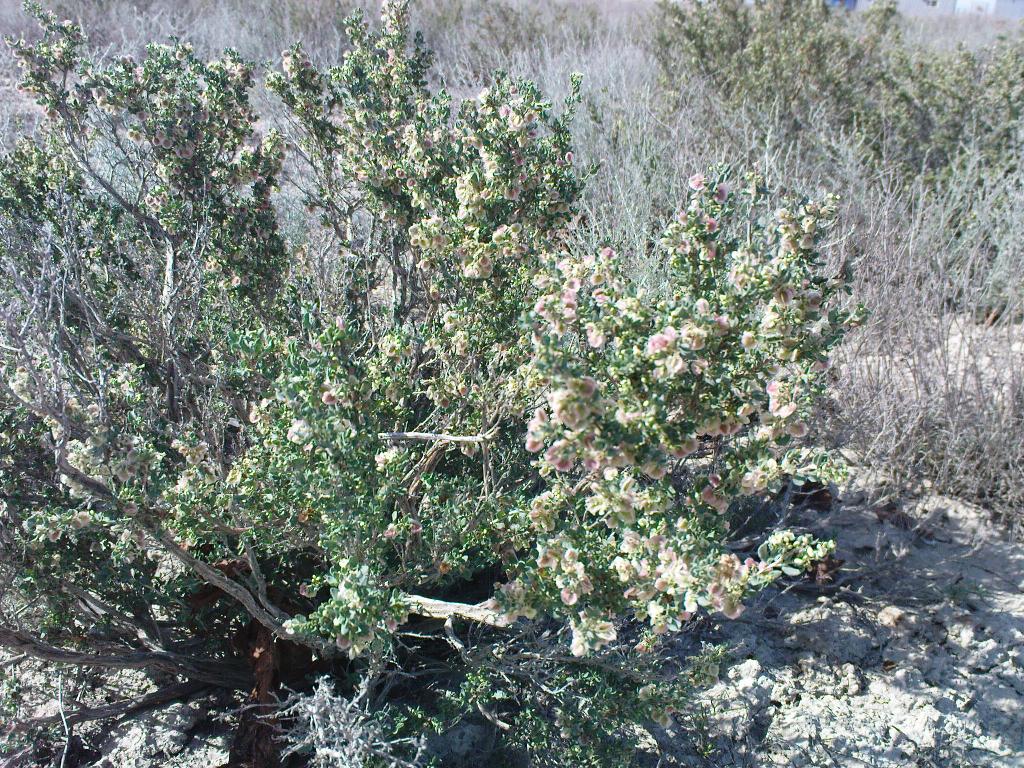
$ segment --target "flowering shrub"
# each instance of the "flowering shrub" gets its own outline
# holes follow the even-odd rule
[[[596,254],[552,254],[534,309],[534,352],[526,373],[546,397],[529,422],[526,449],[541,452],[539,468],[549,487],[531,501],[530,518],[537,537],[535,562],[519,564],[517,576],[501,592],[517,614],[568,612],[573,626],[573,651],[581,655],[616,638],[607,617],[629,611],[649,622],[656,633],[678,628],[703,606],[738,616],[743,595],[827,550],[805,538],[774,536],[762,548],[759,561],[723,554],[716,543],[727,526],[721,518],[733,498],[778,489],[783,479],[832,479],[838,470],[827,455],[796,444],[808,432],[804,421],[829,354],[851,318],[837,310],[824,310],[838,285],[816,274],[815,243],[834,211],[831,202],[778,210],[753,236],[738,236],[740,222],[753,220],[762,197],[756,182],[742,193],[732,191],[727,177],[692,176],[690,199],[664,233],[661,243],[666,269],[666,296],[647,296],[630,286],[611,247]]]
[[[817,250],[835,212],[833,201],[801,201],[772,212],[760,181],[717,170],[690,178],[690,191],[657,247],[666,280],[658,294],[645,295],[629,278],[613,245],[588,253],[574,239],[585,172],[578,171],[568,126],[581,87],[577,78],[559,114],[531,83],[499,74],[477,98],[458,105],[425,85],[430,55],[408,35],[405,3],[387,3],[379,32],[353,17],[348,26],[353,46],[340,66],[321,72],[296,46],[266,82],[287,109],[288,128],[261,137],[247,96],[253,69],[233,54],[203,63],[185,43],[152,47],[145,61],[93,65],[80,57],[81,31],[43,14],[43,40],[12,43],[25,71],[24,83],[52,120],[39,141],[27,140],[0,164],[0,225],[4,246],[6,418],[0,480],[23,589],[65,613],[54,629],[66,644],[101,624],[108,641],[195,679],[232,684],[244,673],[227,640],[244,623],[279,640],[267,647],[279,662],[284,641],[391,683],[412,673],[436,682],[396,694],[407,727],[445,728],[467,711],[480,712],[526,750],[553,749],[590,761],[631,723],[666,719],[704,668],[680,673],[658,652],[658,637],[708,611],[738,616],[745,596],[824,557],[831,545],[789,532],[771,532],[757,551],[740,556],[725,548],[731,502],[809,480],[831,481],[842,469],[807,443],[806,421],[833,349],[856,316],[835,308],[842,281],[824,276]],[[308,213],[301,240],[286,240],[278,226],[278,190],[295,187]],[[312,251],[329,255],[331,272],[318,273]],[[0,636],[38,650],[24,631]]]

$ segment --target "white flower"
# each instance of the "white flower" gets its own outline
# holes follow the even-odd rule
[[[291,442],[298,444],[303,444],[307,442],[312,435],[312,430],[308,422],[302,419],[295,419],[292,423],[287,433],[287,439]]]

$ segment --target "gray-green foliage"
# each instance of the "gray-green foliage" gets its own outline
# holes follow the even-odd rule
[[[989,163],[1015,162],[1023,144],[1021,103],[1024,96],[1024,41],[1009,38],[973,52],[961,46],[946,52],[905,45],[901,19],[891,3],[875,3],[863,14],[851,15],[817,0],[761,0],[753,4],[732,0],[687,5],[664,0],[659,6],[657,50],[667,84],[695,72],[706,78],[725,99],[736,105],[752,105],[796,139],[798,134],[825,129],[864,144],[872,159],[887,169],[898,166],[907,178],[923,174],[941,179],[969,147],[979,149]]]

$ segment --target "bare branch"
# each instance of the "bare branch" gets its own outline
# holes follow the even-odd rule
[[[221,687],[229,687],[245,690],[251,687],[251,677],[242,666],[229,661],[191,657],[164,651],[139,651],[127,650],[122,653],[109,655],[79,652],[51,645],[25,632],[0,626],[0,645],[35,658],[55,663],[102,668],[131,669],[158,669]]]
[[[393,432],[379,433],[378,438],[393,442],[414,441],[428,441],[481,444],[491,441],[497,433],[497,429],[493,429],[486,434],[462,436],[439,433],[417,432]]]
[[[207,688],[207,684],[200,682],[185,682],[167,686],[137,698],[126,699],[97,707],[83,707],[63,714],[67,723],[71,725],[89,721],[119,718],[169,702],[187,698]],[[58,713],[53,715],[22,720],[15,725],[15,730],[24,731],[52,725],[61,720],[62,715]]]
[[[446,620],[454,616],[494,627],[509,627],[512,622],[497,610],[492,601],[487,601],[477,604],[469,604],[450,602],[414,595],[405,595],[404,598],[412,613],[426,617]]]

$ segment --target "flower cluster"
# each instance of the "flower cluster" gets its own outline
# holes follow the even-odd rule
[[[659,632],[677,628],[702,607],[738,616],[743,595],[770,582],[782,572],[776,560],[741,560],[721,553],[715,540],[727,524],[723,516],[733,498],[775,490],[786,478],[830,480],[842,471],[827,454],[792,443],[808,434],[805,418],[819,390],[830,350],[857,317],[828,306],[842,282],[821,276],[816,243],[834,215],[834,203],[805,202],[774,212],[774,225],[738,236],[734,222],[750,220],[766,207],[765,194],[754,180],[742,198],[724,171],[690,178],[691,196],[662,236],[668,296],[649,296],[631,286],[613,248],[580,257],[564,251],[552,257],[537,282],[542,291],[535,303],[533,377],[547,393],[527,425],[525,449],[539,454],[538,465],[550,488],[534,500],[529,516],[538,536],[539,559],[520,565],[518,596],[534,610],[583,605],[586,616],[612,616],[628,608]],[[581,632],[575,646],[592,641],[600,647],[600,636]],[[817,545],[804,537],[799,544],[812,549]],[[800,558],[793,547],[784,557]]]
[[[336,192],[355,179],[366,195],[365,204],[399,223],[411,249],[415,276],[430,309],[417,346],[430,360],[431,376],[424,382],[428,396],[441,409],[452,412],[452,403],[462,403],[467,411],[478,411],[515,395],[497,382],[509,380],[525,359],[526,347],[516,339],[518,318],[533,289],[532,282],[544,254],[562,246],[581,186],[575,171],[567,122],[578,96],[579,80],[574,78],[564,114],[558,117],[533,84],[500,75],[477,96],[455,108],[446,93],[431,94],[424,84],[430,56],[418,46],[409,47],[406,2],[388,4],[376,38],[358,17],[349,20],[348,30],[355,44],[340,67],[320,73],[298,47],[286,53],[284,69],[267,80],[299,119],[302,131],[297,141],[305,148],[315,184],[307,202],[327,219],[335,215]],[[458,413],[448,428],[476,429],[478,417]],[[358,290],[373,291],[374,277],[366,275]],[[489,370],[485,381],[476,374],[484,359]],[[339,235],[351,246],[348,231]]]
[[[337,647],[351,657],[356,657],[382,636],[393,632],[408,619],[408,611],[403,605],[400,594],[379,587],[379,577],[371,572],[369,566],[342,559],[324,580],[329,592],[329,599],[323,602],[312,617],[296,616],[286,623],[286,630],[291,634],[313,631],[328,631],[334,634]]]

